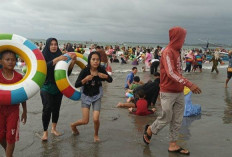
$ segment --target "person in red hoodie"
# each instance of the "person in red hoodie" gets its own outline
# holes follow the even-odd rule
[[[154,121],[152,125],[146,125],[144,132],[143,139],[146,144],[149,144],[152,134],[156,135],[158,132],[168,124],[170,124],[170,141],[168,151],[188,155],[191,153],[186,149],[184,149],[177,145],[178,134],[180,129],[183,118],[184,108],[185,104],[184,103],[184,96],[183,92],[184,86],[187,86],[193,93],[197,94],[201,94],[201,89],[196,85],[192,83],[182,76],[181,71],[182,71],[181,66],[181,60],[180,51],[184,43],[186,35],[186,30],[180,27],[174,27],[169,30],[169,37],[170,41],[168,45],[163,52],[161,57],[160,66],[160,94],[162,110],[162,114]]]

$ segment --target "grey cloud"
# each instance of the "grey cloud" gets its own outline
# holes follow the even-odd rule
[[[1,2],[0,11],[0,17],[1,21],[0,26],[2,32],[16,33],[29,38],[47,38],[51,36],[58,37],[62,39],[79,40],[109,41],[110,42],[114,41],[121,42],[125,41],[146,42],[168,42],[168,31],[170,27],[178,25],[186,28],[188,33],[186,43],[199,43],[199,38],[210,39],[215,42],[232,44],[232,40],[230,36],[232,32],[231,28],[232,24],[231,11],[230,7],[232,3],[230,0],[219,1],[213,0],[153,0],[100,0],[96,1],[92,0],[79,1],[73,0],[60,1],[54,0],[41,0],[37,1],[27,0],[16,0],[6,1]]]

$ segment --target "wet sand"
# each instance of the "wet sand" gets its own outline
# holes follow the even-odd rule
[[[93,128],[92,115],[88,125],[78,127],[81,135],[73,136],[70,129],[69,123],[81,118],[81,101],[75,102],[64,97],[62,103],[58,126],[58,130],[64,134],[58,138],[49,133],[49,137],[48,142],[41,142],[38,136],[42,134],[42,126],[41,117],[42,105],[39,93],[27,101],[28,107],[28,120],[26,125],[20,125],[20,141],[16,145],[14,156],[19,157],[29,157],[33,156],[52,157],[118,157],[131,157],[129,156],[140,157],[144,156],[147,157],[173,157],[182,156],[171,153],[168,153],[168,133],[169,127],[167,126],[156,136],[153,135],[152,140],[149,146],[144,144],[142,138],[145,124],[151,124],[156,118],[160,110],[160,105],[159,100],[157,103],[158,113],[147,117],[137,116],[129,114],[127,109],[115,108],[116,104],[125,100],[123,87],[125,78],[128,72],[124,72],[131,69],[132,65],[113,64],[113,70],[118,72],[113,74],[114,81],[110,84],[104,83],[104,96],[102,100],[102,106],[100,119],[101,123],[99,134],[101,140],[98,144],[93,142]],[[219,69],[220,74],[210,73],[210,70],[203,70],[203,74],[198,72],[184,75],[199,86],[203,92],[201,95],[192,95],[193,104],[200,104],[202,107],[202,115],[195,117],[184,118],[179,137],[178,143],[185,148],[189,148],[191,157],[229,157],[232,153],[232,98],[232,80],[229,84],[229,88],[225,89],[224,84],[226,77],[226,69]],[[139,72],[137,75],[145,82],[151,77],[149,72]],[[75,80],[78,75],[71,75],[69,79]],[[4,156],[4,151],[0,147],[0,157]],[[143,65],[139,65],[139,70]]]

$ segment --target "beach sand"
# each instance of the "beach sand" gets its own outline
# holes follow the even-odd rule
[[[49,137],[48,142],[41,142],[39,137],[43,133],[41,120],[42,114],[42,105],[39,92],[34,97],[27,101],[28,107],[28,120],[26,125],[20,125],[20,141],[16,143],[16,147],[14,152],[14,156],[19,157],[30,157],[34,156],[49,157],[130,157],[167,157],[176,157],[180,155],[168,153],[168,136],[169,126],[166,126],[157,136],[153,135],[151,142],[149,146],[145,145],[142,139],[144,126],[152,123],[160,112],[160,100],[156,105],[159,111],[154,115],[143,117],[129,114],[127,109],[116,108],[116,103],[125,101],[124,91],[123,87],[126,76],[133,65],[112,64],[113,71],[118,71],[113,74],[114,81],[110,84],[104,82],[104,96],[102,100],[102,106],[100,119],[101,123],[99,134],[101,140],[98,144],[93,142],[93,128],[92,115],[88,125],[78,127],[81,135],[75,136],[71,134],[70,123],[82,117],[81,110],[81,101],[76,102],[64,97],[62,103],[58,125],[58,130],[64,134],[58,138],[49,133]],[[191,153],[190,157],[229,157],[232,153],[232,97],[232,80],[229,84],[229,88],[225,89],[224,85],[226,77],[226,68],[219,69],[220,74],[210,73],[210,70],[203,70],[203,73],[199,73],[183,74],[187,78],[198,85],[202,90],[202,94],[192,96],[193,104],[200,104],[202,108],[202,114],[195,117],[184,118],[179,137],[178,143],[185,148],[189,149]],[[140,72],[137,75],[145,82],[151,77],[149,72]],[[71,75],[70,80],[75,81],[77,75]],[[4,156],[4,151],[0,147],[0,157]],[[138,65],[140,71],[143,65]],[[50,133],[51,124],[49,130]]]

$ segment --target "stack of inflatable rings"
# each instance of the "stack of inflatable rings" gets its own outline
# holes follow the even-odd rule
[[[68,58],[68,59],[64,61],[60,61],[56,64],[55,69],[55,80],[58,88],[61,92],[64,95],[69,98],[73,100],[79,100],[81,95],[80,90],[75,88],[70,82],[67,75],[69,66],[71,62],[71,60],[70,53],[74,53],[75,53],[77,57],[77,61],[76,64],[82,69],[84,69],[86,67],[87,63],[87,57],[79,53],[72,52],[63,55]]]
[[[12,34],[0,34],[0,53],[5,50],[9,50],[14,52],[23,58],[27,65],[27,71],[23,79],[13,84],[0,84],[0,105],[10,105],[18,104],[24,102],[33,96],[39,91],[45,80],[47,72],[47,69],[46,62],[40,50],[30,41],[25,38],[18,35]]]

